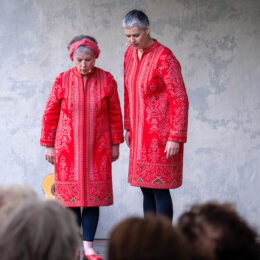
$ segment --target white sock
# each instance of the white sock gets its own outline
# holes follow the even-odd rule
[[[83,246],[85,254],[88,255],[96,254],[96,253],[93,247],[93,242],[91,241],[83,241]]]

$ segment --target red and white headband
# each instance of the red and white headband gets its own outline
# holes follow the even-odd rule
[[[100,50],[99,49],[97,45],[94,41],[85,38],[81,40],[76,42],[72,43],[69,49],[69,55],[71,60],[73,61],[73,54],[76,49],[81,46],[84,46],[92,50],[94,54],[96,59],[99,57]]]

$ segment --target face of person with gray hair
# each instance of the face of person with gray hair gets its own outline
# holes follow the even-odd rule
[[[92,70],[95,64],[95,58],[94,54],[90,49],[85,47],[86,46],[79,46],[75,51],[73,55],[73,61],[78,71],[84,76]]]
[[[140,27],[135,27],[128,29],[125,28],[124,30],[127,40],[130,45],[136,49],[142,49],[146,48],[149,42],[150,27],[148,25],[147,28],[145,30],[138,28]]]
[[[133,10],[126,14],[123,20],[123,26],[126,37],[129,44],[136,49],[142,49],[146,48],[149,44],[151,38],[150,37],[150,26],[148,18],[142,11],[137,10]]]

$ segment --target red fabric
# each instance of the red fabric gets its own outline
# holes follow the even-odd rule
[[[153,44],[145,49],[140,62],[137,56],[137,52],[131,45],[127,50],[125,54],[124,67],[124,79],[125,89],[124,96],[125,100],[124,109],[124,126],[126,130],[130,130],[131,141],[129,169],[129,183],[134,186],[164,189],[176,188],[182,185],[183,151],[183,143],[186,142],[187,135],[188,115],[188,100],[181,72],[181,67],[178,61],[169,49],[156,41]],[[165,146],[168,140],[180,143],[180,150],[178,154],[169,159],[166,159]]]
[[[94,54],[96,59],[99,57],[99,52],[100,52],[98,47],[96,43],[93,41],[85,38],[81,40],[73,43],[74,44],[71,44],[69,51],[69,55],[71,60],[73,61],[73,54],[76,49],[81,46],[84,46],[92,50]]]
[[[88,255],[87,255],[84,253],[83,252],[84,258],[84,259],[89,260],[102,260],[104,259],[100,256],[96,254]]]
[[[104,206],[113,204],[113,199],[111,173],[111,144],[118,144],[123,142],[123,138],[122,119],[119,99],[117,91],[117,85],[111,74],[98,68],[94,68],[88,78],[84,89],[82,77],[75,67],[61,74],[57,77],[49,96],[43,117],[41,139],[41,145],[51,147],[55,147],[55,198],[60,201],[64,206],[71,207],[77,207]]]

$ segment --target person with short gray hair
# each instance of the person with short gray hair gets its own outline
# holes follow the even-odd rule
[[[55,201],[41,201],[37,199],[27,199],[19,204],[17,207],[9,216],[5,221],[1,222],[0,233],[0,251],[1,259],[6,260],[56,260],[60,259],[67,260],[71,260],[76,259],[79,255],[80,243],[79,234],[79,230],[76,224],[74,215],[68,209],[64,208]]]
[[[149,20],[146,14],[139,10],[132,10],[126,14],[123,20],[123,24],[124,30],[127,40],[130,45],[125,53],[124,62],[124,107],[125,111],[124,116],[124,127],[126,131],[125,138],[126,142],[130,148],[129,183],[133,186],[141,187],[144,199],[143,204],[144,213],[151,212],[165,215],[172,219],[173,215],[173,208],[171,196],[169,189],[181,187],[182,181],[183,157],[184,144],[187,139],[188,113],[188,99],[184,83],[182,76],[180,63],[173,54],[170,49],[161,44],[150,36],[150,25]]]

